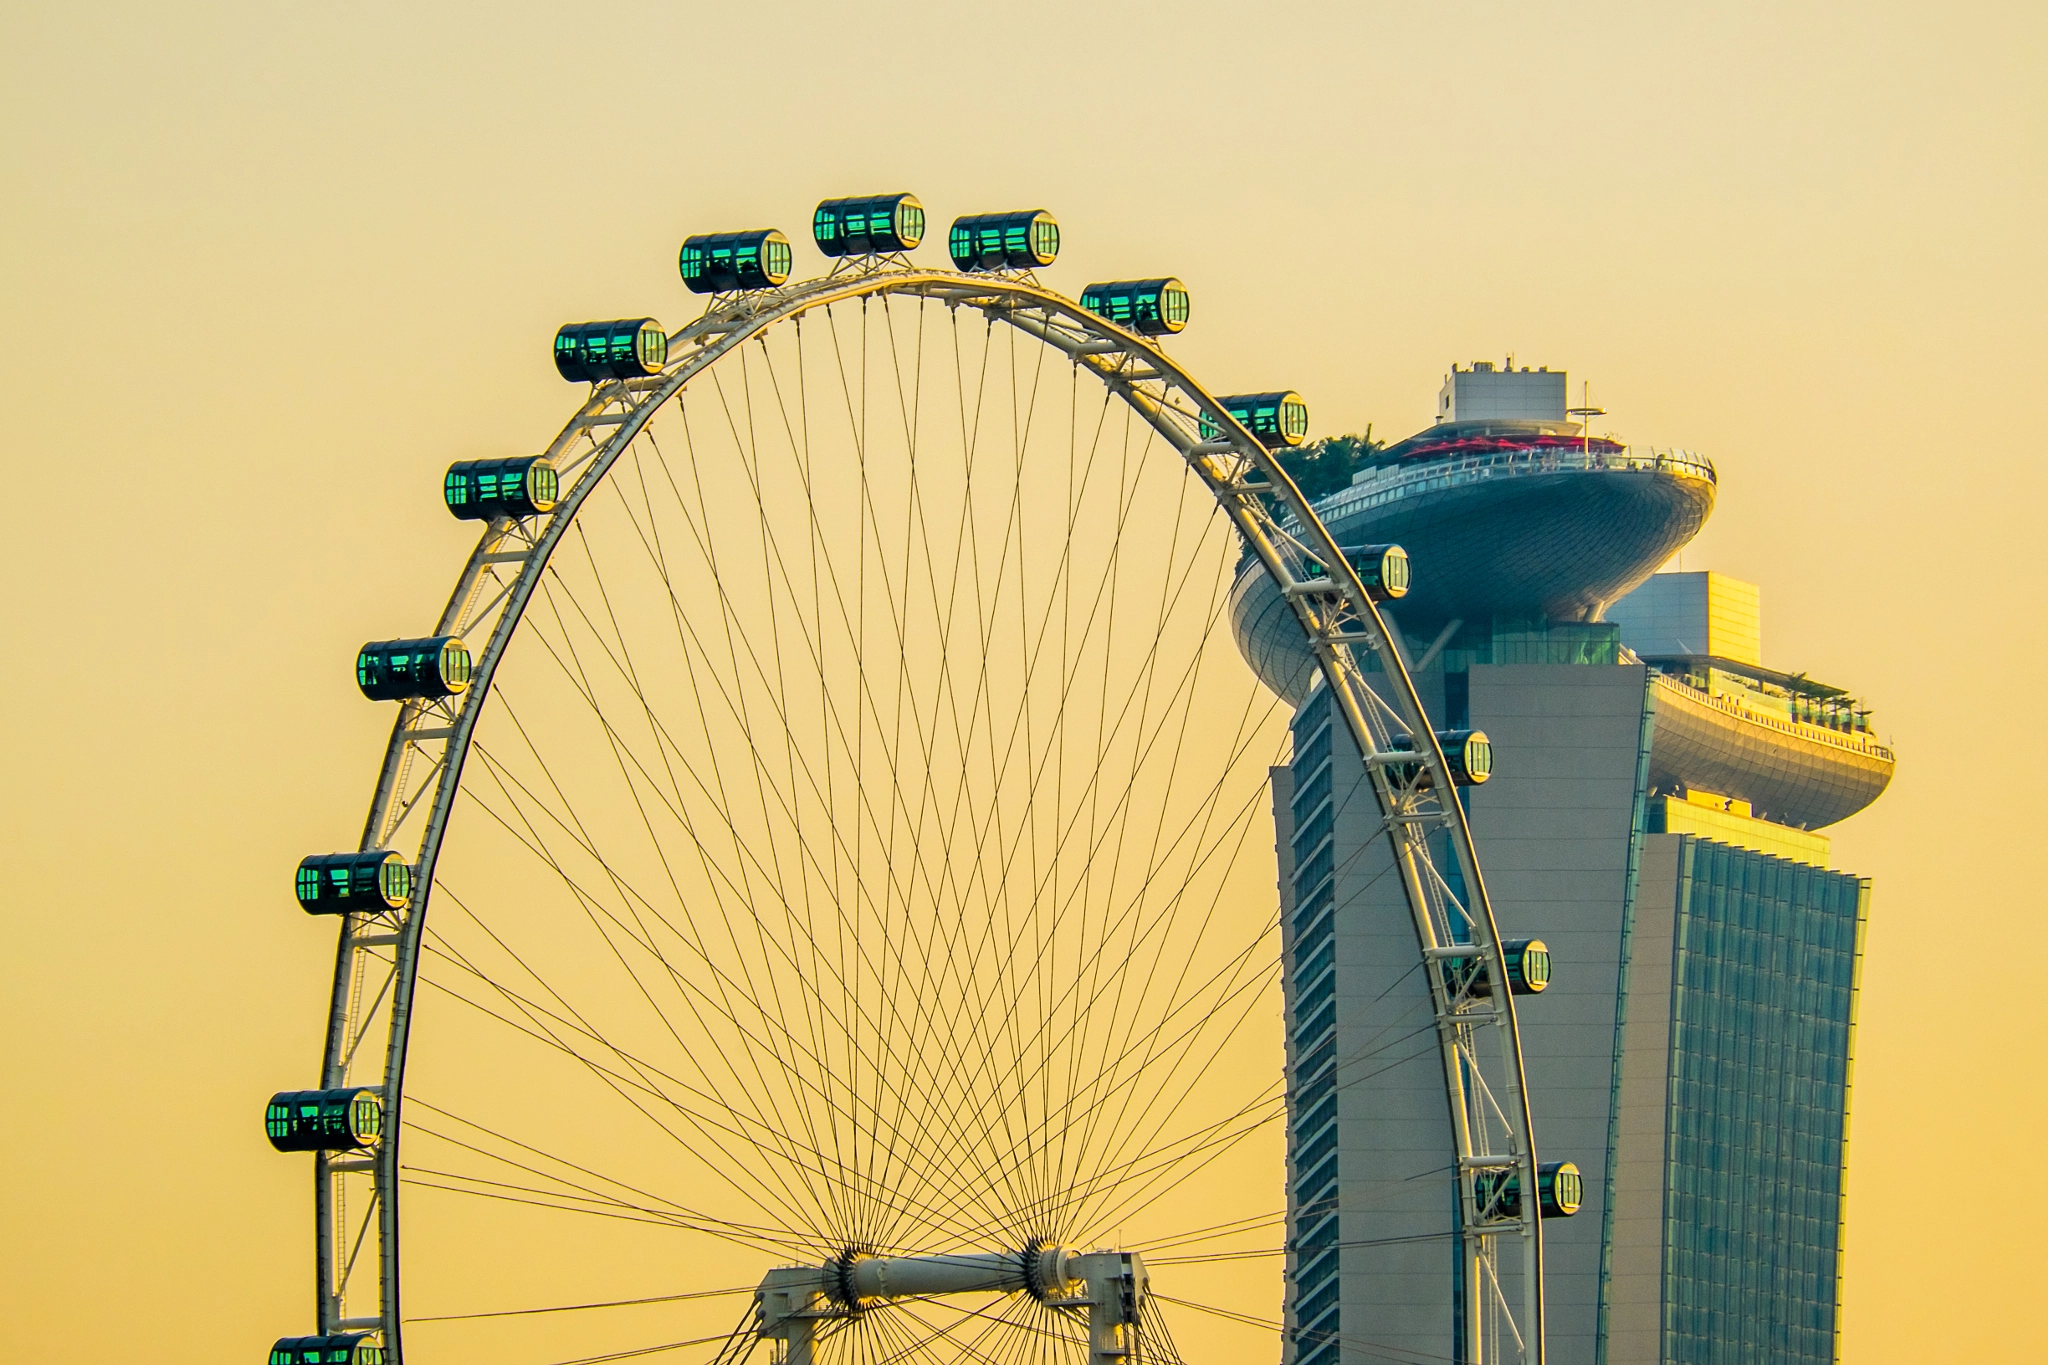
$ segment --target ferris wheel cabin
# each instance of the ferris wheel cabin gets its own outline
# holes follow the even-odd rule
[[[308,914],[383,913],[405,907],[412,894],[412,870],[401,855],[387,848],[360,852],[348,852],[309,856],[301,860],[295,875],[295,897]]]
[[[792,246],[785,235],[777,229],[756,229],[743,231],[697,235],[686,238],[679,252],[679,270],[684,283],[692,292],[703,294],[776,288],[788,279],[793,265]]]
[[[904,193],[891,195],[829,199],[818,204],[813,216],[813,236],[822,254],[833,258],[892,254],[916,249],[925,235],[926,217],[922,205],[914,195]]]
[[[667,336],[656,319],[647,318],[566,324],[557,331],[554,344],[554,362],[564,380],[596,383],[608,380],[642,377],[658,373],[666,362]]]
[[[368,1334],[345,1333],[325,1336],[282,1338],[274,1344],[268,1358],[268,1365],[385,1365],[386,1353]]]
[[[1511,995],[1539,995],[1548,988],[1552,979],[1552,959],[1546,943],[1539,939],[1502,940],[1500,945],[1505,964]],[[1457,973],[1452,983],[1469,995],[1486,999],[1492,995],[1492,986],[1485,959],[1476,955],[1449,959],[1449,970]]]
[[[1300,446],[1305,440],[1308,427],[1308,408],[1299,394],[1291,390],[1255,394],[1219,396],[1216,401],[1268,449]],[[1212,420],[1206,419],[1200,424],[1203,437],[1213,439],[1221,430]]]
[[[1342,553],[1362,582],[1372,600],[1377,603],[1397,599],[1406,595],[1411,585],[1411,562],[1402,546],[1395,544],[1339,547]],[[1305,566],[1305,575],[1310,578],[1326,577],[1323,566],[1311,562]]]
[[[1170,278],[1090,284],[1082,293],[1080,301],[1082,307],[1141,335],[1156,336],[1178,333],[1186,327],[1190,310],[1190,297],[1185,287],[1178,279]]]
[[[1539,1206],[1543,1218],[1563,1218],[1575,1215],[1583,1200],[1583,1176],[1574,1162],[1541,1163],[1538,1168]],[[1475,1176],[1476,1200],[1481,1207],[1501,1217],[1519,1217],[1521,1209],[1521,1196],[1518,1172],[1510,1171],[1481,1172]]]
[[[1455,786],[1472,786],[1484,784],[1493,774],[1493,750],[1484,731],[1468,729],[1438,731],[1436,735]],[[1419,763],[1396,765],[1405,781],[1428,781],[1428,767]],[[1414,739],[1407,735],[1395,735],[1389,739],[1389,749],[1396,751],[1413,751]]]
[[[383,1104],[376,1090],[358,1087],[332,1090],[284,1092],[274,1095],[266,1106],[265,1131],[273,1147],[280,1152],[356,1150],[371,1146],[383,1133]]]
[[[401,639],[367,643],[359,652],[356,669],[359,688],[370,700],[423,700],[459,695],[469,685],[473,657],[460,637],[443,636],[417,639]]]
[[[491,521],[506,517],[518,519],[551,511],[559,497],[559,475],[553,464],[543,455],[458,462],[450,466],[444,478],[444,502],[457,519]]]
[[[956,268],[965,271],[1027,270],[1051,265],[1060,249],[1060,231],[1056,219],[1043,209],[963,216],[955,220],[949,232],[949,253]]]

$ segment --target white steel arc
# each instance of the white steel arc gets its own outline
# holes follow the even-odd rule
[[[467,637],[477,657],[470,687],[455,698],[402,703],[382,764],[360,847],[408,853],[415,870],[413,900],[399,911],[345,917],[336,958],[322,1085],[375,1087],[386,1103],[386,1135],[370,1153],[316,1155],[318,1319],[321,1332],[377,1331],[393,1361],[401,1358],[399,1196],[406,1064],[428,903],[477,726],[502,661],[580,512],[656,414],[691,383],[775,330],[834,305],[899,298],[984,317],[1044,344],[1151,426],[1183,459],[1283,591],[1319,662],[1322,678],[1366,761],[1430,983],[1455,1150],[1446,1154],[1450,1171],[1516,1170],[1523,1191],[1538,1189],[1537,1160],[1511,993],[1476,994],[1453,960],[1477,952],[1494,983],[1510,979],[1472,840],[1447,764],[1399,652],[1363,583],[1275,458],[1160,348],[1027,278],[917,270],[900,259],[770,291],[717,298],[704,316],[675,334],[661,374],[598,384],[546,452],[562,467],[562,500],[543,516],[490,523],[463,568],[434,633]],[[1512,1214],[1482,1203],[1471,1178],[1458,1178],[1467,1261],[1459,1312],[1476,1360],[1543,1360],[1542,1235],[1536,1198],[1523,1199]],[[1433,861],[1430,834],[1446,830],[1464,895]],[[1519,1291],[1509,1303],[1497,1269],[1500,1250],[1519,1249]]]

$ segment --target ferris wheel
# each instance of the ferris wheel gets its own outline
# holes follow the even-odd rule
[[[657,1357],[684,1362],[1178,1361],[1310,1348],[1288,1294],[1289,1102],[1281,1066],[1285,997],[1269,770],[1287,759],[1289,712],[1234,652],[1227,603],[1240,556],[1256,556],[1282,589],[1371,784],[1414,922],[1431,1015],[1409,1031],[1440,1050],[1455,1149],[1443,1155],[1461,1209],[1456,1314],[1473,1361],[1542,1361],[1542,1285],[1536,1161],[1510,995],[1484,986],[1511,978],[1455,787],[1474,776],[1434,735],[1375,603],[1398,589],[1385,547],[1337,547],[1274,455],[1306,434],[1306,409],[1291,392],[1212,396],[1161,349],[1189,321],[1189,292],[1170,277],[1093,284],[1075,301],[1037,282],[1060,248],[1058,223],[1042,210],[960,217],[947,235],[953,270],[913,264],[926,222],[912,195],[825,201],[812,230],[832,269],[795,283],[791,242],[772,229],[689,237],[678,267],[706,310],[672,335],[651,317],[566,325],[553,341],[558,373],[587,389],[541,454],[456,463],[443,478],[447,509],[483,528],[437,618],[361,648],[355,669],[364,696],[398,705],[359,846],[300,864],[297,901],[340,925],[319,1082],[269,1102],[271,1144],[314,1154],[315,1330],[277,1342],[272,1365],[378,1365],[416,1356],[562,1365]],[[1339,1342],[1365,1359],[1395,1359],[1364,1328]]]

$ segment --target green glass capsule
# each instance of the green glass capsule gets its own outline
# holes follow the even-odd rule
[[[376,1090],[361,1087],[330,1090],[281,1092],[273,1096],[266,1106],[265,1131],[273,1147],[280,1152],[354,1150],[371,1146],[382,1135],[383,1107]]]
[[[1268,449],[1298,446],[1305,440],[1308,426],[1308,412],[1305,402],[1292,390],[1257,394],[1218,396],[1217,403],[1242,425]],[[1199,426],[1204,439],[1214,439],[1222,429],[1213,419],[1205,416]]]
[[[1061,247],[1058,222],[1044,209],[964,216],[955,220],[949,234],[949,252],[956,268],[963,271],[1024,270],[1051,265]]]
[[[631,319],[567,324],[559,329],[554,342],[554,358],[559,374],[568,381],[598,383],[606,380],[642,377],[659,373],[667,359],[667,335],[653,318]]]
[[[359,689],[371,700],[431,699],[461,694],[469,684],[472,665],[471,654],[458,636],[379,641],[365,644],[359,652],[356,668]]]
[[[1082,307],[1141,335],[1156,336],[1177,333],[1185,328],[1189,315],[1189,295],[1179,280],[1170,277],[1150,280],[1120,281],[1092,284],[1082,291],[1080,300]]]
[[[404,907],[412,893],[412,870],[401,855],[393,851],[380,849],[363,852],[348,852],[309,856],[301,860],[295,875],[295,895],[302,908],[309,914],[383,913]]]
[[[450,466],[444,478],[444,500],[451,514],[460,519],[492,521],[502,517],[521,518],[542,514],[552,509],[559,497],[559,477],[555,468],[543,455],[459,462]]]
[[[746,231],[696,235],[685,239],[679,254],[679,272],[687,287],[694,293],[714,293],[761,289],[779,286],[789,278],[793,263],[792,247],[783,233],[772,228]]]
[[[914,195],[906,194],[829,199],[820,203],[814,213],[813,226],[814,240],[823,254],[833,258],[897,253],[915,249],[923,239],[926,223],[924,208]]]

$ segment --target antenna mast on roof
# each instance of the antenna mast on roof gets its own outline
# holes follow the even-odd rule
[[[1590,381],[1584,381],[1582,385],[1582,403],[1580,407],[1567,409],[1567,415],[1581,418],[1582,425],[1582,455],[1590,459],[1590,419],[1594,416],[1605,415],[1605,409],[1590,405]]]

